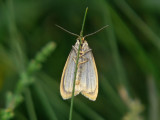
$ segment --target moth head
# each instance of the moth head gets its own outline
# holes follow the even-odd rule
[[[81,39],[82,40],[82,44],[83,44],[85,40],[83,36]]]
[[[77,41],[79,41],[80,44],[81,42],[81,47],[85,41],[84,37],[78,36]]]

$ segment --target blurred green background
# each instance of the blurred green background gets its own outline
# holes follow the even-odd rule
[[[81,95],[76,96],[74,100],[73,116],[73,120],[160,120],[160,63],[160,1],[158,0],[83,0],[9,0],[1,0],[0,3],[0,99],[1,119],[5,119],[10,118],[14,120],[67,120],[69,116],[70,104],[70,100],[63,100],[60,94],[60,82],[63,69],[72,46],[76,41],[76,37],[65,32],[56,27],[55,24],[62,26],[68,30],[73,32],[79,34],[86,6],[89,8],[85,26],[84,35],[93,32],[105,25],[109,25],[109,27],[97,34],[86,39],[91,47],[97,67],[99,78],[99,91],[97,99],[94,103]]]

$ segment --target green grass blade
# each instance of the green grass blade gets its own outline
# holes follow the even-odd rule
[[[49,100],[48,100],[46,95],[38,82],[35,82],[37,83],[33,85],[34,90],[39,98],[40,102],[42,103],[43,107],[44,110],[50,120],[58,120],[56,115],[54,111],[51,107]]]
[[[69,116],[69,120],[72,120],[73,106],[74,96],[75,86],[75,82],[78,68],[78,64],[80,51],[80,47],[82,42],[82,38],[84,26],[85,22],[88,9],[87,7],[86,9],[83,22],[82,27],[82,29],[80,35],[80,42],[77,55],[76,63],[76,67],[74,76],[73,87],[72,95],[71,102],[70,112]]]
[[[157,47],[158,50],[160,50],[160,37],[154,33],[150,27],[144,22],[143,21],[130,6],[123,0],[119,1],[121,0],[114,0],[114,2],[121,10],[130,20],[139,30],[139,31],[143,33],[144,37],[145,35],[147,39],[148,38],[153,45]]]
[[[26,88],[25,93],[25,100],[27,109],[29,116],[30,120],[37,120],[36,112],[35,111],[34,104],[32,99],[31,92],[29,88]]]

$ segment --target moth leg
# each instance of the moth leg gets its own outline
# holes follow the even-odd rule
[[[88,59],[81,55],[78,57],[81,57],[87,60],[83,61],[84,62],[79,62],[79,64],[80,64],[84,63],[88,61]],[[72,58],[75,63],[76,63],[76,56],[75,56]]]
[[[75,63],[76,63],[76,56],[75,56],[72,58]]]
[[[83,61],[78,63],[78,68],[79,66],[79,65],[84,63],[88,62],[88,59],[82,56],[82,57],[86,59],[86,60]]]
[[[88,59],[82,56],[84,59],[87,59],[83,61],[78,63],[78,66],[81,64],[88,62]],[[75,63],[76,63],[76,56],[75,56],[72,58]]]
[[[75,47],[76,46],[72,46],[72,47],[75,51],[77,55],[78,51]]]
[[[80,57],[83,56],[87,53],[91,51],[93,49],[89,49],[86,51],[80,51],[81,54]]]
[[[84,55],[82,54],[86,53],[84,51],[80,51],[80,55],[81,53],[80,57]]]
[[[86,54],[88,52],[92,51],[92,49],[89,49],[83,53]]]

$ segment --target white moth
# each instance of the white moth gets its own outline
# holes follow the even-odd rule
[[[76,95],[80,93],[82,94],[91,100],[96,100],[98,92],[98,77],[97,70],[91,49],[89,47],[87,41],[84,40],[84,41],[81,46],[80,51],[79,59],[78,63],[78,67],[75,84],[75,91],[74,95]],[[69,55],[64,68],[61,80],[60,90],[61,96],[65,99],[71,98],[72,94],[73,84],[75,68],[76,68],[76,62],[77,54],[80,42],[80,41],[78,38],[75,46],[72,46],[72,49]]]
[[[94,34],[107,27],[108,26],[105,26],[97,31],[93,33],[87,35],[82,38],[82,44],[80,41],[81,37],[79,35],[72,33],[61,27],[57,25],[56,26],[58,27],[73,35],[78,36],[76,44],[73,47],[72,45],[72,49],[69,55],[63,70],[62,77],[61,76],[60,92],[63,99],[68,99],[72,97],[72,93],[74,80],[74,75],[76,67],[76,62],[79,45],[81,46],[80,48],[80,52],[79,57],[78,66],[75,83],[75,87],[74,96],[78,95],[80,93],[91,100],[95,101],[97,97],[98,93],[98,75],[96,66],[95,61],[93,56],[92,51],[89,47],[87,42],[84,38]]]

